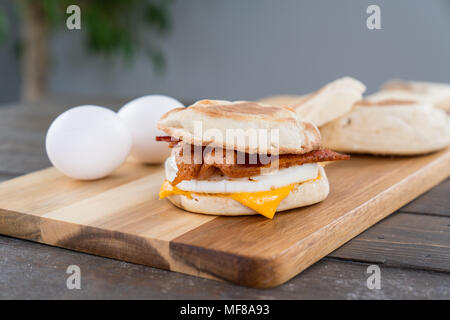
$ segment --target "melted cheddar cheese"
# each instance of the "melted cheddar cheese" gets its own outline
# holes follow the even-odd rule
[[[233,193],[225,196],[231,198],[252,209],[264,216],[268,218],[272,219],[280,202],[289,195],[289,194],[296,184],[292,184],[287,186],[268,191],[256,192]]]
[[[221,193],[214,194],[198,193],[200,195],[211,195],[229,198],[233,199],[254,210],[265,217],[272,219],[280,202],[287,197],[296,184],[292,184],[287,186],[267,191],[257,192],[245,192],[225,194]],[[181,194],[191,199],[194,192],[184,191],[172,185],[169,181],[165,180],[162,185],[159,194],[159,199],[161,199],[171,195]]]

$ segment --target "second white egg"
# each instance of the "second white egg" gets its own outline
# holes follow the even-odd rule
[[[155,139],[157,135],[166,135],[165,133],[157,129],[156,125],[159,119],[167,112],[175,108],[185,107],[184,105],[174,98],[162,95],[148,95],[132,100],[121,108],[118,113],[132,134],[133,142],[130,158],[135,161],[145,163],[161,163],[170,155],[170,150],[165,142],[156,142]]]

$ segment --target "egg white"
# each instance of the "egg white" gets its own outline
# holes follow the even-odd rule
[[[212,176],[206,180],[184,180],[177,185],[178,188],[184,191],[203,193],[227,193],[250,192],[267,191],[276,188],[280,188],[292,184],[314,179],[318,176],[319,163],[310,163],[291,167],[278,170],[274,173],[265,175],[252,176],[250,181],[249,177],[239,178],[231,178],[224,176],[216,175]],[[175,159],[172,155],[165,161],[165,167],[166,179],[171,182],[175,179],[178,170]]]

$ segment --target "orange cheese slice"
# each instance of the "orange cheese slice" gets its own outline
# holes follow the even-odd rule
[[[295,185],[293,184],[287,186],[268,191],[257,192],[239,193],[234,193],[226,196],[231,198],[252,209],[264,216],[268,218],[272,219],[275,213],[278,206],[283,199],[287,197]]]
[[[272,219],[280,202],[289,195],[289,194],[296,184],[292,184],[287,186],[267,191],[255,192],[245,192],[225,194],[221,193],[216,194],[198,193],[200,195],[225,197],[233,199],[254,210],[265,217]],[[165,180],[162,185],[159,194],[159,198],[161,199],[174,194],[180,194],[192,199],[192,192],[180,190],[180,189],[174,186],[169,181]]]

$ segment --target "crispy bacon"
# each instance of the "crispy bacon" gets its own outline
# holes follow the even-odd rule
[[[180,141],[176,138],[174,138],[170,136],[156,136],[156,141],[161,142],[159,141],[168,142],[177,142]]]
[[[155,140],[159,142],[169,142],[169,148],[172,148],[178,144],[181,140],[178,139],[170,136],[156,136],[156,138]]]
[[[192,146],[190,158],[183,158],[182,148],[175,153],[178,170],[177,175],[172,184],[175,185],[184,180],[193,180],[191,179],[204,180],[218,172],[230,178],[239,178],[260,175],[262,169],[278,168],[280,169],[302,164],[329,161],[344,160],[351,158],[347,155],[345,155],[326,149],[316,150],[305,154],[285,154],[278,156],[269,157],[271,162],[263,161],[259,155],[254,163],[250,162],[251,156],[245,153],[240,160],[245,159],[244,164],[238,164],[238,153],[234,151],[231,153],[223,152],[219,155],[215,154],[214,150],[204,153],[202,161],[194,161]],[[186,159],[191,160],[186,162]]]

